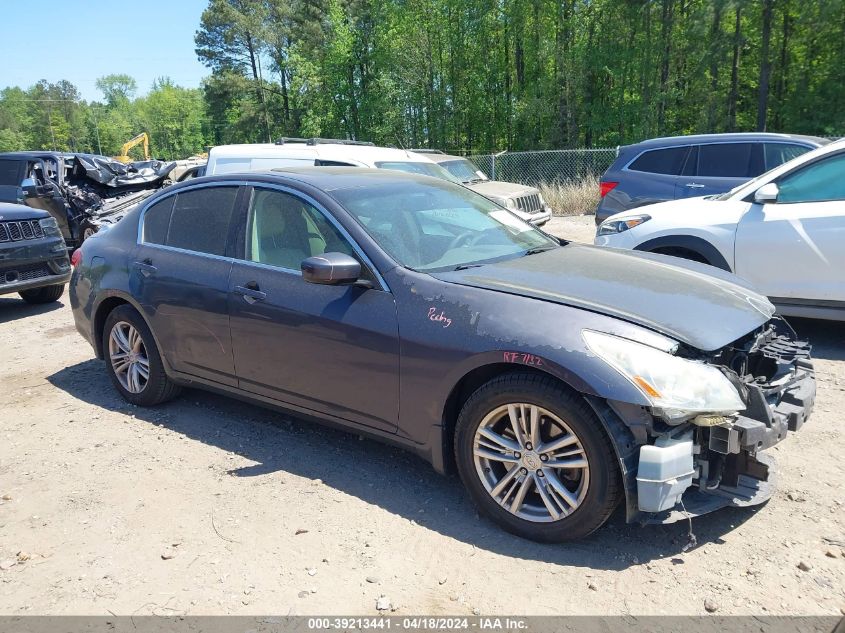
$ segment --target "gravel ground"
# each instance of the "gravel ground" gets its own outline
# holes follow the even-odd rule
[[[424,462],[395,449],[208,393],[187,390],[178,400],[151,411],[127,406],[112,389],[102,366],[75,331],[65,296],[60,303],[34,308],[14,298],[0,297],[0,381],[4,400],[0,416],[0,614],[374,614],[379,597],[399,614],[703,614],[707,605],[719,614],[839,614],[845,607],[845,523],[843,477],[845,386],[845,324],[797,321],[798,330],[814,342],[819,382],[818,410],[802,430],[771,451],[780,462],[780,490],[767,505],[754,509],[721,511],[692,521],[699,546],[684,553],[687,524],[644,528],[625,525],[619,515],[589,539],[563,546],[544,546],[509,536],[475,514],[457,479],[439,477]],[[550,228],[563,235],[591,239],[593,218],[556,218]]]

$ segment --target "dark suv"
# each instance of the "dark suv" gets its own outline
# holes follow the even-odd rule
[[[103,226],[115,224],[129,210],[163,186],[169,183],[168,176],[176,164],[152,160],[125,164],[104,156],[44,151],[0,153],[0,202],[17,203],[47,211],[56,221],[68,248],[75,248]]]
[[[621,148],[616,160],[601,178],[601,199],[596,212],[596,225],[618,212],[662,201],[724,193],[741,184],[808,151],[828,143],[826,139],[808,136],[767,133],[731,133],[657,138]]]
[[[57,300],[62,294],[71,273],[66,247],[56,222],[46,211],[33,209],[25,206],[0,203],[0,295],[18,293],[28,303],[40,304]]]

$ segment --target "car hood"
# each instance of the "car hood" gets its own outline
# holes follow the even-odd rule
[[[525,195],[539,192],[535,188],[515,183],[500,181],[485,181],[464,185],[487,198],[501,198],[505,199],[511,197]]]
[[[459,271],[436,273],[435,277],[443,281],[533,298],[586,309],[623,319],[649,328],[703,351],[716,350],[757,328],[771,318],[775,310],[767,298],[750,289],[733,275],[705,265],[648,253],[640,253],[571,243],[551,251]],[[525,327],[531,328],[531,316],[526,314]]]
[[[704,196],[668,201],[649,205],[623,211],[607,218],[617,220],[647,214],[654,220],[659,221],[661,228],[676,225],[688,228],[692,226],[707,226],[733,224],[739,222],[742,216],[749,209],[749,204],[741,199],[715,200],[710,196]],[[648,232],[655,226],[656,222],[640,224],[643,232]]]
[[[49,217],[49,213],[43,210],[33,208],[17,204],[10,204],[0,203],[0,221],[37,220]]]

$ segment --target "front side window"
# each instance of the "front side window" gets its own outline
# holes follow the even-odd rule
[[[751,174],[751,164],[753,144],[749,143],[718,143],[716,144],[704,144],[699,147],[699,155],[697,175],[701,177],[744,178],[749,178],[756,174]]]
[[[250,261],[298,271],[303,259],[329,252],[340,252],[357,258],[351,245],[325,216],[311,204],[289,193],[256,188],[252,195],[246,241],[246,258]]]
[[[144,242],[164,245],[200,253],[223,256],[225,253],[231,219],[238,190],[238,186],[221,186],[219,187],[207,187],[181,192],[149,207],[144,214]]]
[[[684,165],[689,149],[687,146],[662,149],[650,150],[643,153],[635,160],[631,164],[628,168],[629,170],[666,175],[679,175]]]
[[[557,242],[516,216],[470,190],[447,183],[422,183],[410,181],[336,190],[331,193],[390,256],[404,266],[418,271],[435,272],[518,257],[538,249],[550,249],[558,246]]]
[[[819,161],[783,177],[778,183],[779,191],[777,203],[791,203],[845,200],[845,154],[838,154]]]

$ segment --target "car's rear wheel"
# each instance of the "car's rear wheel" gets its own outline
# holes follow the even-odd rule
[[[164,370],[163,364],[154,339],[146,323],[138,312],[129,305],[121,305],[111,312],[106,319],[103,333],[107,370],[113,383],[124,399],[133,404],[141,406],[152,406],[170,400],[178,394],[180,388],[168,378]]]
[[[43,304],[57,301],[62,295],[64,291],[64,284],[58,284],[22,291],[19,294],[24,301],[31,304]]]
[[[477,390],[462,408],[456,427],[455,449],[458,471],[478,508],[506,530],[525,538],[546,542],[560,542],[584,537],[602,525],[609,517],[621,497],[619,471],[610,442],[592,411],[581,398],[549,377],[527,374],[509,374],[492,380]]]

